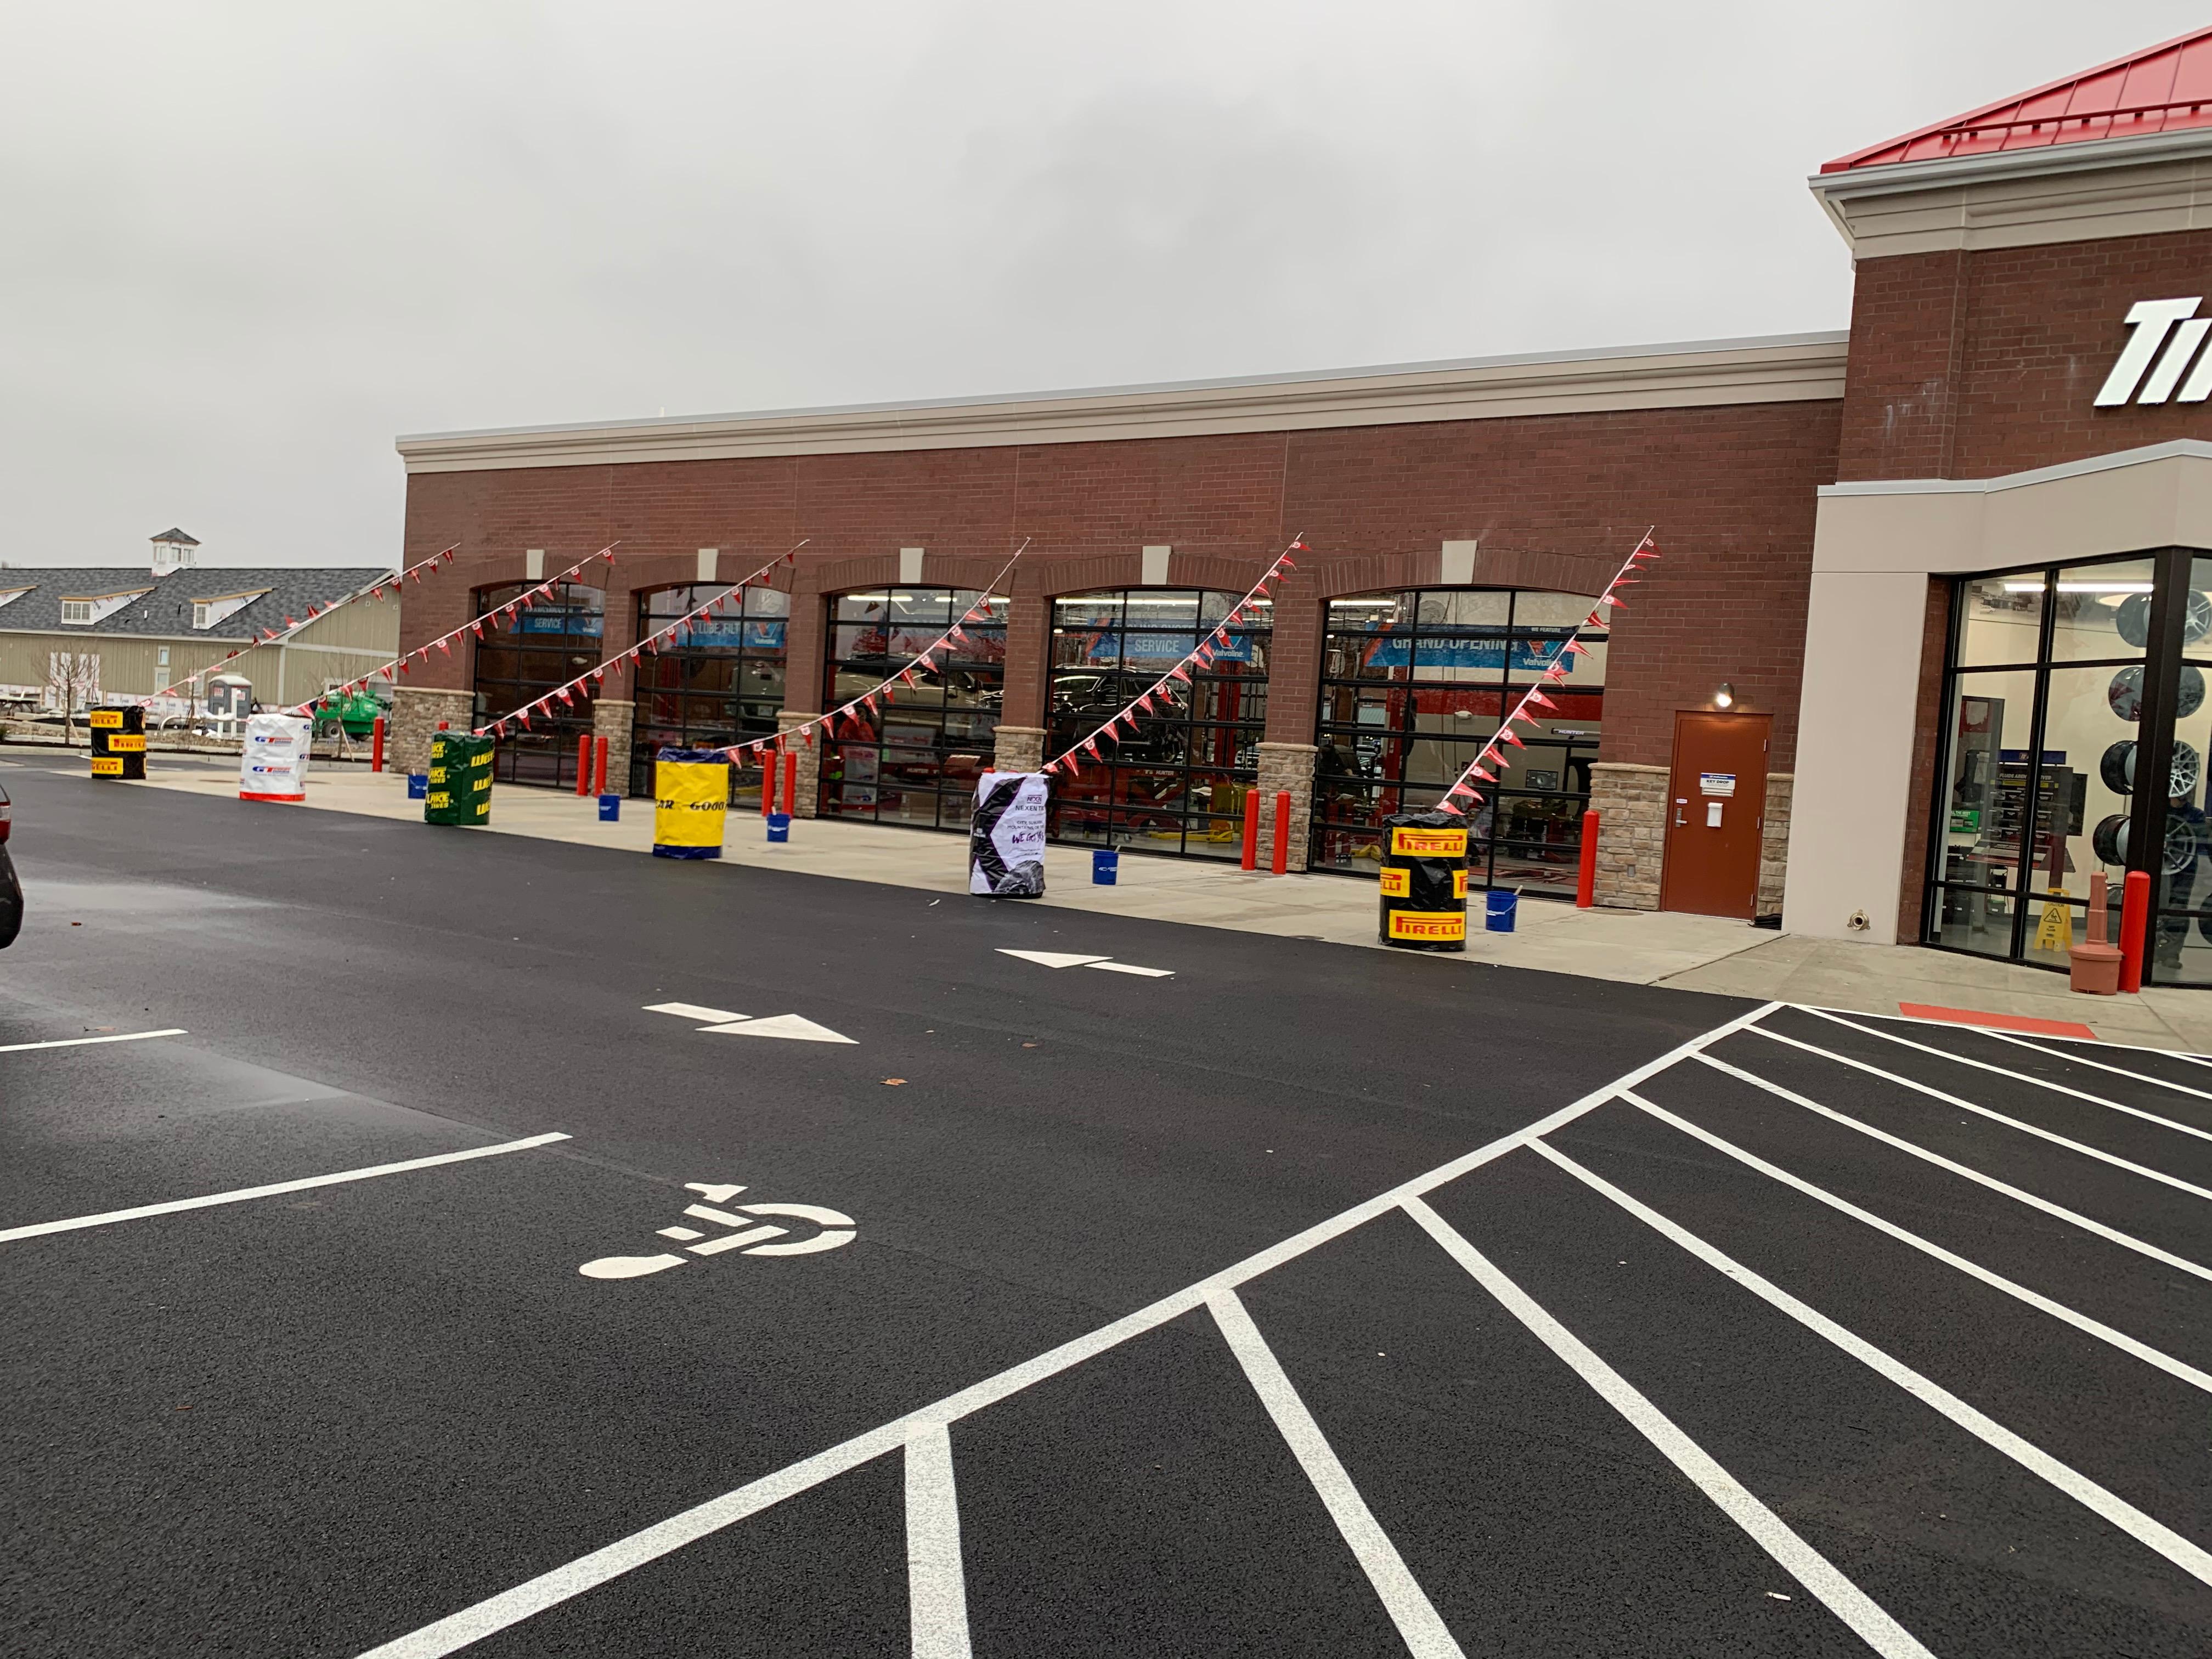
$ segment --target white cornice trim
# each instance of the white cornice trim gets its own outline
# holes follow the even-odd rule
[[[1823,497],[1843,497],[1920,495],[1987,495],[2180,458],[2212,460],[2212,441],[2180,439],[2014,473],[1981,479],[1960,480],[1940,478],[1849,481],[1820,487],[1817,493]]]
[[[2043,148],[1885,165],[1813,175],[1808,185],[1858,259],[1956,249],[1998,248],[2212,228],[2212,128],[2182,132],[2046,146]]]
[[[410,435],[395,441],[409,473],[1079,442],[1841,398],[1848,335],[1832,331],[1598,351],[1511,356],[1297,375],[1089,390],[1039,396],[939,401]]]

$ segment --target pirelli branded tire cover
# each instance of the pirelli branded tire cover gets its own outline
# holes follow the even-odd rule
[[[424,823],[451,827],[479,827],[489,823],[495,744],[492,737],[447,731],[433,733],[425,797]]]
[[[654,857],[694,860],[720,859],[723,850],[731,780],[730,757],[718,750],[659,749],[655,767]]]
[[[1388,816],[1383,821],[1385,836],[1380,874],[1380,937],[1385,945],[1404,949],[1462,952],[1465,950],[1468,831],[1465,817],[1437,810]]]
[[[125,781],[145,778],[144,708],[138,705],[124,707],[96,707],[88,712],[92,776]]]
[[[1044,852],[1048,785],[1044,774],[987,771],[978,780],[970,823],[970,894],[1024,898],[1041,896],[1045,890]]]

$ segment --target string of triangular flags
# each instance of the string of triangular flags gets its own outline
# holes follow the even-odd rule
[[[1074,776],[1086,758],[1103,763],[1099,742],[1117,743],[1122,735],[1134,736],[1139,731],[1138,715],[1152,712],[1157,702],[1175,706],[1180,686],[1191,683],[1191,670],[1209,667],[1217,653],[1231,643],[1227,629],[1243,619],[1258,600],[1267,598],[1269,583],[1279,583],[1297,566],[1293,553],[1310,550],[1302,539],[1294,538],[1260,579],[1199,643],[1143,692],[1042,769],[1048,774]],[[1126,735],[1115,728],[1127,723]]]
[[[759,753],[772,747],[780,755],[793,738],[811,748],[817,726],[832,737],[839,736],[836,722],[845,720],[872,737],[872,732],[856,711],[872,712],[895,684],[916,685],[915,674],[936,672],[935,655],[966,641],[965,629],[988,618],[990,601],[1029,545],[1030,538],[1026,538],[963,615],[899,670],[888,676],[875,687],[835,708],[775,735],[724,748],[720,752],[733,757]],[[844,735],[857,735],[849,729]]]
[[[811,538],[805,538],[702,605],[672,622],[614,658],[595,666],[528,704],[503,714],[475,731],[474,735],[505,736],[511,723],[529,730],[532,714],[547,711],[556,699],[565,709],[574,708],[586,682],[603,683],[608,672],[637,659],[647,651],[657,651],[661,642],[694,621],[714,612],[734,600],[741,605],[744,589],[764,580],[779,565],[795,562],[795,553]]]
[[[1444,811],[1462,816],[1467,807],[1480,804],[1485,797],[1473,787],[1472,778],[1495,785],[1498,775],[1488,767],[1503,765],[1502,745],[1525,746],[1514,728],[1517,723],[1534,728],[1538,718],[1528,710],[1556,708],[1543,686],[1561,684],[1568,678],[1570,658],[1590,653],[1578,637],[1583,629],[1609,627],[1612,611],[1628,608],[1616,591],[1639,580],[1633,573],[1662,555],[1653,542],[1654,526],[1646,532],[1584,618],[1570,634],[1528,690],[1525,692],[1474,762],[1459,775],[1438,805]]]
[[[511,619],[563,582],[568,581],[596,561],[615,562],[614,548],[622,544],[617,541],[520,593],[510,602],[456,628],[346,684],[330,689],[287,712],[300,715],[330,697],[343,695],[365,688],[379,677],[389,682],[410,672],[415,659],[427,660],[433,648],[452,656],[452,643],[466,633],[481,641],[485,626],[500,618]],[[380,586],[369,591],[380,598]],[[396,592],[400,585],[396,580],[391,585]],[[451,558],[451,549],[441,557]]]
[[[235,659],[270,644],[281,644],[297,633],[345,605],[366,597],[381,598],[386,586],[396,589],[407,579],[421,580],[425,571],[434,574],[451,562],[460,544],[455,544],[411,567],[406,572],[359,588],[327,605],[309,605],[303,617],[285,617],[283,629],[264,629],[251,644],[228,652],[225,656],[153,694],[148,702],[174,694],[209,675],[219,672]]]

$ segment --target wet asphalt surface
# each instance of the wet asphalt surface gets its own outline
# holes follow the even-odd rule
[[[3,759],[31,917],[0,963],[0,1047],[178,1027],[170,1038],[0,1052],[0,1231],[563,1133],[544,1146],[0,1242],[0,1645],[11,1654],[360,1655],[1054,1349],[1542,1117],[1752,1010],[1727,999],[181,795]],[[2212,1543],[2211,1284],[2212,1070],[2182,1060],[1782,1010],[1731,1036],[1709,1054],[1852,1120],[1846,1123],[1691,1058],[1637,1085],[1651,1106],[2170,1359],[2163,1368],[1846,1214],[1625,1100],[1607,1100],[1546,1142],[2182,1539]],[[1869,1646],[1401,1211],[1391,1210],[1243,1281],[1241,1301],[1411,1579],[1467,1654],[1848,1654]],[[1435,1188],[1434,1211],[1925,1648],[1940,1655],[2197,1655],[2212,1650],[2212,1590],[2191,1570],[1698,1259],[1560,1164],[1522,1147]],[[1194,1307],[951,1422],[967,1638],[975,1654],[1386,1654],[1407,1650],[1393,1616],[1209,1313]],[[482,1637],[471,1655],[944,1652],[946,1626],[915,1619],[902,1457],[895,1449]],[[852,1244],[796,1256],[726,1251],[629,1280],[580,1274],[603,1257],[685,1252],[662,1228],[720,1236],[688,1182],[852,1217]],[[645,1009],[664,1001],[817,1023],[850,1044],[753,1037]],[[1035,966],[1003,948],[1091,952],[1172,970],[1171,979]]]

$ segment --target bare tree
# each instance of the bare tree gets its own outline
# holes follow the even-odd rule
[[[45,701],[57,707],[63,716],[64,746],[73,746],[74,714],[80,707],[86,707],[100,695],[100,659],[97,653],[70,652],[50,652],[48,672],[45,684]]]

